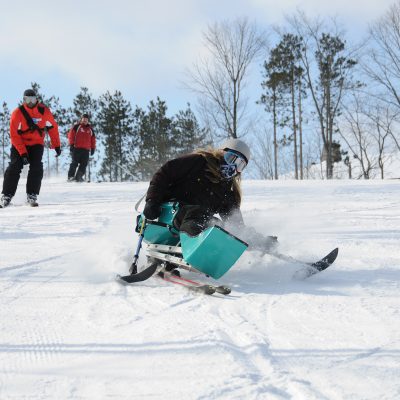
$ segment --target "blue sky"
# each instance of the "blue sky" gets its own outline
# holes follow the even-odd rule
[[[96,97],[108,90],[120,90],[131,103],[144,107],[158,95],[168,103],[171,113],[185,108],[188,101],[194,102],[193,95],[183,88],[181,83],[185,69],[190,67],[203,50],[201,36],[207,25],[216,21],[245,16],[258,22],[261,28],[268,29],[269,25],[283,22],[285,14],[291,14],[299,7],[311,16],[338,16],[347,30],[349,40],[359,40],[365,35],[368,24],[381,16],[392,2],[387,0],[365,2],[361,0],[309,1],[282,0],[278,3],[272,0],[205,0],[201,1],[181,0],[131,0],[87,0],[51,1],[47,0],[21,1],[0,0],[1,19],[0,32],[0,100],[8,103],[12,110],[22,97],[23,92],[33,80],[40,84],[45,95],[59,95],[62,105],[69,105],[81,86],[87,86]],[[255,66],[253,72],[256,82],[261,80],[260,67]],[[259,93],[253,93],[253,99],[259,98]]]

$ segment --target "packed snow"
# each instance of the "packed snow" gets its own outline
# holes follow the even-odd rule
[[[196,294],[155,277],[131,286],[123,286],[114,280],[115,274],[126,274],[136,249],[135,204],[147,189],[147,183],[68,183],[55,179],[43,181],[39,208],[26,207],[23,179],[11,206],[0,211],[0,399],[212,399],[399,399],[400,392],[400,182],[396,180],[376,181],[244,181],[242,206],[245,222],[264,234],[277,234],[282,252],[307,261],[315,260],[339,246],[339,257],[329,269],[306,280],[293,280],[293,275],[300,267],[257,252],[246,252],[219,282],[233,286],[230,296]],[[144,247],[139,260],[142,268],[146,260]]]

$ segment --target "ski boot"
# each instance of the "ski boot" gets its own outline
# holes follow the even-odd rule
[[[38,207],[39,204],[37,202],[37,195],[35,194],[27,194],[27,205],[30,205],[32,207]]]
[[[0,200],[0,208],[4,208],[8,206],[10,204],[11,200],[12,197],[7,195],[5,195],[3,194]]]

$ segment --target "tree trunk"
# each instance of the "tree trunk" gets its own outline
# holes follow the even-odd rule
[[[233,128],[232,132],[232,136],[233,138],[237,138],[237,105],[238,107],[237,100],[237,83],[235,80],[233,83],[233,91],[234,89],[233,98],[233,115],[232,128]]]
[[[277,125],[276,104],[276,90],[274,90],[273,95],[273,127],[274,133],[273,131],[274,137],[274,179],[278,181],[278,154],[277,133]]]
[[[292,107],[293,128],[293,132],[294,154],[295,180],[299,178],[298,171],[298,165],[297,144],[297,139],[296,118],[296,114],[295,99],[294,78],[294,74],[292,71],[291,87]]]
[[[299,87],[298,92],[299,90],[298,103],[298,107],[299,113],[298,117],[299,125],[299,152],[300,172],[300,179],[303,180],[303,160],[302,131],[302,106],[301,85],[301,77],[299,77]]]

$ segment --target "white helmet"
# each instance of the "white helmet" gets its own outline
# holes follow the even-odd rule
[[[232,139],[227,139],[222,145],[219,149],[226,150],[232,150],[237,152],[243,155],[247,163],[250,159],[250,149],[246,143],[239,139],[238,139],[230,138]]]

